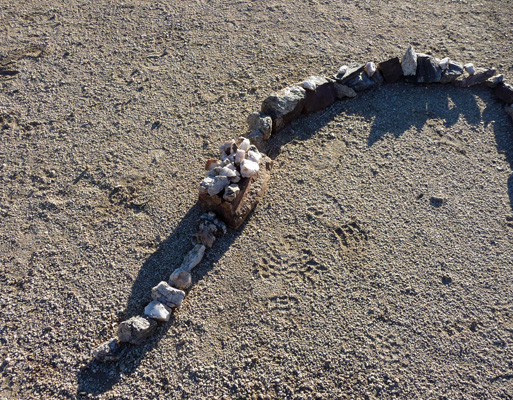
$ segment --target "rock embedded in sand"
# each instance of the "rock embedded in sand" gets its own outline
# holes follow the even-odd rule
[[[306,91],[302,87],[295,85],[291,85],[269,96],[262,102],[261,112],[271,116],[273,122],[272,125],[272,132],[277,132],[281,130],[290,122],[296,118],[301,114],[304,104],[306,96]]]
[[[170,309],[163,304],[158,301],[153,300],[145,307],[144,312],[146,316],[157,321],[165,322],[169,320],[170,316]]]
[[[196,244],[192,250],[188,252],[181,264],[180,268],[188,272],[191,272],[193,268],[197,266],[201,261],[204,255],[205,251],[205,246],[201,244]]]
[[[247,118],[247,123],[250,131],[259,130],[263,133],[264,140],[268,140],[270,138],[272,130],[272,119],[269,115],[259,112],[252,112]]]
[[[112,338],[102,344],[92,351],[92,355],[95,360],[99,362],[117,361],[120,357],[120,349],[118,341],[118,338]]]
[[[495,68],[485,69],[481,68],[477,68],[473,75],[465,74],[461,75],[453,81],[453,84],[458,87],[466,88],[484,83],[487,79],[497,74]]]
[[[177,307],[181,307],[185,294],[182,290],[177,289],[171,286],[167,282],[162,281],[156,286],[152,290],[152,299],[160,302],[170,308]]]
[[[119,342],[126,342],[134,344],[139,344],[152,334],[156,328],[157,324],[154,320],[140,316],[136,316],[124,321],[119,325],[117,334]]]
[[[338,99],[348,98],[352,98],[356,96],[357,94],[353,89],[345,85],[339,84],[340,83],[335,83],[334,85],[336,97]]]
[[[493,91],[493,94],[499,99],[507,103],[513,103],[513,86],[510,85],[506,83],[499,83]]]
[[[386,61],[379,63],[377,69],[383,74],[384,80],[388,83],[394,83],[398,81],[402,77],[403,73],[402,69],[401,64],[398,57],[394,57]]]
[[[414,46],[409,46],[408,50],[407,51],[403,57],[401,64],[404,77],[405,76],[412,76],[416,75],[417,69],[417,55],[413,47]]]
[[[169,281],[170,285],[178,289],[183,290],[187,289],[191,286],[192,282],[192,278],[191,273],[180,268],[177,268],[170,276]]]

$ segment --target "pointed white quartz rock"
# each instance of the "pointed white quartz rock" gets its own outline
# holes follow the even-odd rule
[[[365,67],[365,71],[369,77],[371,77],[375,74],[376,70],[376,66],[374,62],[368,62]]]
[[[238,148],[235,157],[235,164],[240,164],[245,158],[245,154],[246,156],[245,150]]]
[[[413,47],[414,46],[409,46],[409,47],[402,60],[401,65],[403,71],[403,75],[406,76],[412,76],[416,75],[417,65],[417,55]]]
[[[158,321],[168,321],[170,317],[170,311],[168,307],[158,301],[154,300],[147,305],[144,310],[145,315],[149,317]]]
[[[262,156],[261,156],[260,152],[257,151],[259,150],[249,150],[248,153],[248,159],[257,163],[259,162]]]
[[[185,270],[183,271],[191,272],[194,267],[197,266],[202,259],[205,251],[205,246],[200,244],[196,244],[192,250],[186,255],[181,265],[180,269]]]
[[[449,57],[446,57],[439,61],[440,68],[443,70],[446,70],[448,67],[450,61]]]
[[[252,176],[259,171],[259,167],[258,163],[255,162],[248,159],[246,159],[241,163],[240,168],[242,177],[247,178],[251,177]]]
[[[343,66],[341,66],[338,71],[337,75],[342,76],[347,72],[348,67],[345,65]]]
[[[228,167],[229,166],[224,166],[226,167],[221,168],[219,172],[219,176],[224,176],[229,178],[237,176],[235,170]]]

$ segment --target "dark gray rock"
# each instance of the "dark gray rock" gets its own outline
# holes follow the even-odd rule
[[[95,360],[99,362],[117,361],[120,357],[121,353],[119,344],[117,338],[113,338],[103,343],[94,350],[93,349],[92,355]]]
[[[416,79],[416,83],[433,83],[440,82],[442,74],[442,70],[440,69],[438,61],[434,57],[427,55],[421,54],[417,54],[417,69],[415,77]]]
[[[263,113],[271,116],[273,122],[272,127],[272,132],[274,133],[281,130],[290,122],[299,116],[302,111],[306,97],[306,90],[300,86],[292,85],[272,94],[263,101],[261,111]]]
[[[382,74],[385,82],[389,83],[393,83],[399,81],[403,75],[401,64],[398,57],[395,57],[383,62],[378,64],[378,69]]]
[[[440,83],[450,83],[454,81],[454,80],[464,73],[464,68],[462,64],[453,61],[449,61],[448,65],[446,70],[443,71],[440,81]]]
[[[271,116],[264,114],[260,112],[254,112],[248,116],[247,121],[248,126],[250,131],[259,130],[262,132],[264,140],[269,139],[272,131],[272,120]]]
[[[139,344],[143,341],[153,333],[157,326],[157,322],[151,319],[139,316],[130,318],[130,319],[121,323],[118,328],[118,340],[121,342],[126,342],[134,344]]]
[[[511,105],[507,105],[505,108],[506,113],[513,119],[513,104],[509,104]]]
[[[365,65],[363,64],[355,63],[351,63],[344,74],[335,74],[334,79],[338,82],[342,84],[345,84],[362,73],[364,71]]]
[[[337,100],[338,99],[342,99],[347,97],[352,98],[356,96],[357,95],[355,91],[351,88],[345,85],[340,84],[338,83],[334,83],[335,91]]]
[[[265,151],[265,136],[263,132],[259,129],[257,129],[252,131],[247,134],[247,138],[249,139],[251,144],[255,145],[258,149],[260,151]]]
[[[497,87],[493,89],[493,94],[499,99],[509,104],[509,103],[513,103],[513,86],[510,85],[505,83],[500,83]]]
[[[454,80],[453,84],[458,87],[466,88],[484,83],[489,78],[496,74],[495,68],[486,69],[480,68],[476,68],[476,69],[473,75],[469,75],[466,73],[460,76]]]
[[[373,79],[369,78],[365,72],[362,72],[357,76],[352,79],[346,83],[347,86],[353,89],[357,92],[369,89],[378,85],[378,83]]]

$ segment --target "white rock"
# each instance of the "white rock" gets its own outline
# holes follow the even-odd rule
[[[227,155],[231,154],[233,146],[234,143],[235,145],[235,141],[233,140],[231,140],[224,143],[219,147],[220,155],[222,156],[224,155],[222,154]]]
[[[262,157],[259,151],[249,150],[248,153],[248,159],[257,163],[259,162]]]
[[[185,296],[185,292],[182,291],[171,286],[166,282],[162,281],[156,286],[152,290],[152,299],[160,302],[170,308],[176,307],[180,307]]]
[[[160,321],[168,321],[170,317],[170,309],[163,304],[158,301],[154,300],[147,305],[144,310],[145,315],[155,320]]]
[[[220,168],[220,169],[218,173],[219,176],[224,176],[229,178],[237,176],[236,175],[236,171],[228,166],[227,166]]]
[[[212,196],[217,194],[223,190],[224,188],[230,184],[230,179],[226,176],[215,176],[212,183],[211,184],[207,189],[208,194]],[[208,178],[205,178],[203,182],[206,182],[204,181]]]
[[[371,77],[375,74],[376,70],[376,66],[374,62],[368,62],[365,67],[365,71],[369,77]]]
[[[191,272],[194,267],[197,266],[202,259],[205,251],[205,246],[200,244],[196,244],[192,250],[186,255],[180,267],[183,271]]]
[[[409,46],[409,47],[402,60],[401,65],[403,71],[403,75],[406,76],[412,76],[416,75],[417,65],[417,55],[413,47],[414,46]]]
[[[241,177],[239,171],[236,171],[236,176],[231,178],[230,177],[230,182],[233,183],[238,183],[240,181]]]
[[[245,138],[241,138],[243,139],[239,145],[238,144],[238,148],[245,151],[248,150],[251,144],[249,139]]]
[[[208,191],[209,188],[213,185],[214,181],[214,177],[212,176],[208,176],[203,179],[203,180],[200,184],[199,190],[200,188],[200,193],[204,193]],[[212,172],[208,172],[210,173],[214,173],[213,170]]]
[[[169,281],[170,285],[178,289],[182,290],[186,289],[190,287],[192,283],[192,278],[191,273],[180,268],[177,268],[170,276]]]
[[[235,157],[235,164],[240,164],[245,158],[246,154],[245,150],[238,148]]]
[[[242,177],[247,178],[251,177],[259,171],[259,164],[255,162],[247,159],[242,162],[240,166],[241,174]]]
[[[338,71],[337,75],[342,76],[347,72],[348,67],[345,65],[343,66],[341,66]]]
[[[442,70],[446,70],[448,68],[450,60],[449,57],[446,57],[441,60],[440,59],[439,65]]]
[[[316,90],[316,85],[314,82],[307,80],[306,80],[301,83],[300,82],[300,86],[307,90],[314,91]]]
[[[223,199],[230,202],[234,200],[237,196],[239,194],[240,190],[239,186],[235,184],[232,184],[227,187],[224,194]]]
[[[475,72],[475,68],[473,64],[472,63],[468,63],[464,65],[464,68],[469,75],[474,75]]]

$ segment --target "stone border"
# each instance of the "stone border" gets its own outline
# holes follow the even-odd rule
[[[291,85],[267,97],[262,103],[261,111],[250,114],[247,119],[248,133],[243,137],[221,144],[219,159],[209,159],[206,164],[206,177],[200,185],[199,201],[206,212],[200,218],[199,229],[193,238],[194,247],[185,257],[180,267],[173,271],[168,282],[162,281],[152,289],[152,301],[145,307],[143,316],[135,316],[121,323],[118,327],[117,336],[100,345],[92,353],[93,358],[99,362],[119,360],[121,350],[120,343],[139,344],[153,334],[159,322],[169,322],[172,309],[180,307],[188,289],[192,283],[191,271],[202,259],[207,248],[211,248],[217,237],[226,233],[226,225],[237,230],[264,194],[269,180],[272,162],[264,153],[266,141],[301,115],[320,111],[330,106],[337,100],[354,97],[360,92],[388,83],[403,81],[410,83],[432,83],[451,84],[457,87],[466,88],[485,84],[499,100],[506,103],[505,110],[513,120],[513,89],[494,68],[477,68],[471,63],[463,65],[448,58],[438,59],[429,55],[417,53],[411,45],[401,60],[397,57],[379,63],[353,64],[341,67],[333,77],[311,76],[302,82]],[[221,221],[217,215],[223,218],[225,222]]]

